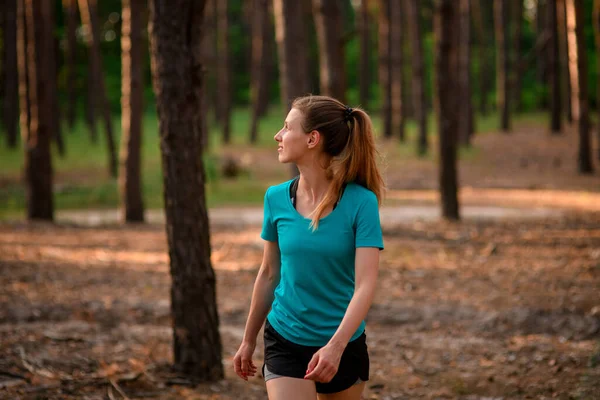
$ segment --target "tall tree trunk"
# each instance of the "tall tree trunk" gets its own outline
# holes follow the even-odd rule
[[[378,25],[378,38],[379,68],[379,84],[382,97],[381,108],[383,123],[383,136],[389,139],[392,135],[392,92],[391,87],[392,81],[390,51],[390,0],[379,0]]]
[[[505,133],[510,130],[510,125],[509,114],[510,110],[509,83],[509,64],[508,51],[507,28],[507,3],[503,0],[494,0],[494,22],[496,34],[496,47],[497,53],[496,58],[497,72],[497,107],[500,114],[500,129]]]
[[[462,145],[469,146],[473,130],[473,117],[471,95],[471,76],[470,63],[471,59],[470,52],[470,4],[471,0],[459,0],[458,25],[459,34],[458,55],[458,67],[457,71],[459,90],[458,92],[461,100],[459,103],[458,132],[458,139]]]
[[[217,24],[216,17],[217,0],[206,0],[204,23],[204,31],[201,45],[202,47],[203,69],[205,74],[203,96],[201,102],[201,114],[205,116],[201,121],[201,146],[203,152],[209,149],[210,145],[210,124],[211,106],[215,122],[218,110],[215,82],[217,50],[216,45],[216,28]]]
[[[393,135],[397,135],[401,142],[405,142],[405,131],[404,133],[405,120],[402,99],[403,63],[403,49],[402,45],[403,41],[402,13],[401,4],[398,0],[391,0],[389,3],[390,11],[389,15],[390,21],[390,31],[389,35],[390,39],[390,62],[389,67],[391,71],[391,101],[392,127]]]
[[[596,49],[596,55],[597,71],[600,71],[600,0],[594,0],[593,11],[593,17],[592,22],[594,30]],[[598,79],[596,90],[597,91],[596,106],[597,110],[600,110],[600,79]],[[600,161],[600,123],[596,123],[596,128],[598,139],[598,144],[597,157]]]
[[[63,0],[63,6],[66,17],[67,40],[66,45],[67,71],[67,93],[68,99],[67,118],[69,129],[73,130],[76,116],[77,99],[75,91],[75,83],[77,74],[76,70],[77,52],[77,40],[76,36],[77,22],[77,0]]]
[[[117,176],[117,153],[116,153],[110,107],[105,87],[104,76],[102,66],[102,58],[100,48],[100,41],[97,14],[97,0],[79,0],[79,5],[80,13],[83,24],[88,27],[88,32],[90,32],[89,43],[91,54],[92,69],[95,74],[95,85],[97,89],[95,95],[99,97],[103,119],[104,120],[106,136],[108,148],[108,163],[110,176],[116,178]]]
[[[218,107],[218,116],[223,132],[223,143],[231,143],[230,121],[232,93],[231,92],[231,71],[229,41],[229,29],[228,6],[229,0],[218,0],[217,5],[217,88],[218,96],[217,95]]]
[[[278,50],[281,100],[286,110],[290,110],[293,99],[307,94],[309,90],[309,74],[307,61],[308,55],[308,48],[306,28],[303,17],[298,19],[297,15],[304,15],[304,7],[301,1],[273,0],[273,7],[275,22],[276,37]],[[297,175],[298,171],[295,165],[291,165],[291,175]]]
[[[336,98],[345,104],[346,100],[346,81],[343,30],[343,23],[340,0],[313,0],[313,12],[318,41],[320,68],[320,88],[321,94]]]
[[[14,149],[17,147],[18,132],[17,128],[18,124],[18,101],[19,97],[18,90],[17,47],[17,20],[16,16],[17,0],[6,0],[4,12],[4,27],[3,36],[4,58],[3,62],[4,68],[2,72],[4,81],[4,92],[3,117],[4,125],[7,136],[7,144],[9,148]]]
[[[205,0],[150,0],[149,34],[152,63],[153,86],[156,96],[163,170],[163,178],[167,236],[172,280],[171,301],[173,332],[173,346],[175,367],[199,380],[216,381],[224,377],[221,354],[222,348],[219,332],[219,320],[216,303],[215,274],[211,264],[210,234],[205,195],[205,174],[202,158],[200,130],[201,118],[207,116],[197,113],[201,103],[204,80],[201,61],[201,46]]]
[[[359,11],[357,17],[357,28],[359,39],[359,68],[358,72],[359,86],[359,100],[360,106],[364,109],[368,109],[369,105],[369,96],[371,80],[370,77],[370,50],[371,46],[370,33],[369,0],[361,0]]]
[[[260,116],[260,111],[266,107],[260,102],[265,102],[268,98],[265,94],[268,90],[268,77],[263,71],[268,68],[269,61],[267,52],[269,43],[271,39],[270,35],[269,10],[269,0],[253,0],[252,15],[252,38],[251,97],[251,112],[250,143],[256,143],[258,139],[258,123]]]
[[[478,0],[473,0],[471,5],[475,31],[478,38],[476,50],[477,50],[479,89],[478,87],[479,96],[478,111],[483,115],[487,115],[488,109],[488,100],[492,79],[492,67],[491,63],[493,58],[489,56],[490,48],[490,34],[486,28],[484,21],[483,5],[489,8],[490,4],[486,1]]]
[[[512,65],[517,66],[521,64],[522,55],[521,54],[522,29],[523,25],[523,15],[524,9],[523,0],[517,0],[510,4],[515,6],[512,8],[513,14],[514,32],[513,43],[513,58]],[[522,76],[518,68],[513,68],[513,75],[512,79],[511,92],[513,96],[514,106],[514,110],[518,112],[522,110],[521,98]]]
[[[421,156],[425,155],[428,149],[427,132],[427,106],[425,90],[425,78],[421,24],[421,18],[418,0],[407,0],[406,2],[411,46],[412,73],[413,77],[412,83],[413,87],[412,100],[415,110],[415,117],[417,121],[418,129],[417,154]]]
[[[29,111],[25,108],[21,107],[21,131],[25,154],[24,163],[26,190],[27,214],[28,219],[53,220],[54,212],[52,184],[52,167],[50,147],[50,143],[52,136],[50,115],[52,98],[49,83],[47,66],[54,62],[54,54],[48,52],[49,47],[46,42],[51,38],[53,30],[52,20],[49,16],[50,3],[32,0],[18,0],[17,8],[19,75],[21,106],[29,104]]]
[[[593,173],[593,169],[590,130],[587,78],[587,62],[584,29],[584,13],[582,0],[567,0],[566,4],[569,47],[569,55],[571,79],[573,113],[574,120],[578,123],[579,140],[578,163],[578,171],[583,174]]]
[[[561,132],[562,125],[561,116],[561,100],[560,69],[559,47],[558,34],[557,5],[557,0],[552,0],[547,4],[548,20],[548,26],[550,37],[548,51],[548,71],[550,99],[550,129],[552,133],[556,134]]]
[[[438,121],[439,153],[439,181],[441,196],[442,216],[447,219],[454,220],[459,220],[457,157],[457,105],[456,96],[458,84],[456,77],[457,46],[456,15],[458,11],[458,3],[454,0],[435,0],[434,23],[435,53],[435,107]]]
[[[50,91],[49,96],[53,99],[50,104],[49,116],[53,138],[57,146],[58,152],[61,157],[65,157],[66,151],[61,128],[60,111],[58,97],[58,73],[59,69],[58,58],[59,54],[58,47],[58,41],[54,33],[54,29],[48,31],[49,35],[44,41],[48,53],[52,54],[52,63],[47,65],[47,72],[48,86]],[[46,9],[46,17],[50,26],[55,27],[55,8],[52,2],[47,2]]]
[[[143,54],[143,34],[146,0],[122,0],[122,34],[121,38],[122,60],[122,93],[121,102],[122,112],[121,119],[122,129],[120,155],[119,186],[121,206],[121,219],[125,222],[144,222],[144,208],[142,192],[141,165],[142,124],[143,102],[143,67],[144,63]]]
[[[98,108],[98,102],[99,104],[97,93],[98,92],[96,78],[97,74],[95,71],[95,66],[92,60],[92,51],[88,46],[87,53],[88,64],[86,70],[86,90],[85,113],[86,123],[88,127],[91,142],[94,144],[98,144],[98,138],[96,114]]]
[[[546,34],[548,27],[548,23],[547,18],[548,14],[546,10],[548,0],[538,0],[536,8],[535,31],[538,38]],[[536,57],[537,73],[539,82],[546,85],[547,79],[547,52],[543,51]],[[546,96],[542,96],[541,105],[543,108],[547,107],[547,100]]]
[[[564,99],[567,122],[570,124],[573,122],[571,102],[571,96],[569,64],[568,55],[566,17],[565,0],[557,0],[557,14],[558,26],[559,48],[560,70],[565,71],[564,75],[566,78],[561,80],[561,99]]]

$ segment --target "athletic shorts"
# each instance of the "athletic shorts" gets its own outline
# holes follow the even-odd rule
[[[305,346],[296,344],[282,337],[267,320],[264,329],[264,356],[263,375],[266,381],[279,377],[289,377],[303,379],[306,374],[307,367],[312,357],[321,347]],[[342,356],[338,371],[332,380],[326,383],[315,382],[317,391],[324,394],[335,393],[345,390],[356,384],[367,381],[369,377],[369,359],[366,341],[366,334],[364,333],[356,339],[348,343]]]

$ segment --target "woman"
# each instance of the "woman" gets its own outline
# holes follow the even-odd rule
[[[282,128],[276,135],[280,163],[296,163],[300,177],[268,189],[264,201],[264,219],[261,237],[265,240],[262,264],[255,282],[249,314],[242,343],[233,361],[236,374],[246,380],[258,371],[252,360],[258,333],[264,322],[265,362],[263,368],[269,400],[317,399],[359,399],[369,376],[369,366],[364,319],[371,304],[376,284],[380,251],[383,247],[378,208],[384,192],[384,184],[376,163],[376,151],[371,120],[363,110],[350,108],[333,98],[322,96],[307,96],[295,100]]]

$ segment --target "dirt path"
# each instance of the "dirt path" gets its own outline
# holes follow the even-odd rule
[[[389,225],[384,229],[386,248],[382,255],[378,293],[368,319],[368,336],[372,365],[366,399],[597,399],[600,388],[600,213],[562,211],[560,216],[529,219],[469,219],[459,224],[422,220]],[[171,340],[168,259],[163,224],[128,227],[116,225],[92,228],[60,225],[14,223],[0,226],[0,399],[105,399],[111,393],[119,399],[114,383],[130,398],[179,399],[265,399],[264,385],[259,377],[246,383],[234,377],[230,361],[240,341],[254,279],[262,256],[258,225],[232,227],[216,224],[212,234],[213,264],[217,274],[219,307],[226,379],[218,383],[194,385],[169,369]],[[260,343],[255,357],[260,364],[262,352]]]

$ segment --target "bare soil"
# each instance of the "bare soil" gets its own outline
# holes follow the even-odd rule
[[[540,215],[534,218],[467,218],[459,223],[413,219],[387,223],[376,299],[368,316],[367,333],[371,359],[371,376],[364,398],[379,399],[600,399],[600,211],[598,201],[600,175],[580,176],[575,172],[574,134],[548,139],[544,130],[523,128],[509,138],[498,135],[484,135],[474,142],[480,154],[460,164],[464,203],[536,208],[542,206],[560,210],[559,214]],[[56,224],[15,222],[0,224],[0,399],[202,399],[265,399],[266,393],[260,376],[245,382],[235,376],[230,363],[242,336],[254,279],[261,261],[260,225],[214,223],[211,230],[226,378],[217,383],[196,383],[170,369],[172,343],[169,264],[164,226],[160,223],[130,226],[110,224],[88,227],[66,223]],[[431,161],[398,158],[391,150],[387,172],[392,195],[402,204],[435,204],[435,167]],[[266,161],[259,167],[275,176],[276,162]],[[262,344],[259,340],[255,361],[262,362]],[[265,150],[248,151],[268,161]]]

